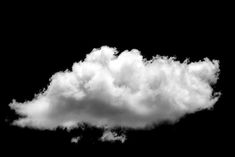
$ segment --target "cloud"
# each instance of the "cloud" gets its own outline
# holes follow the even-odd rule
[[[119,141],[123,143],[125,142],[126,138],[126,136],[124,135],[119,135],[121,136],[117,135],[117,133],[110,131],[105,131],[100,139],[102,141],[111,141],[109,142]]]
[[[94,49],[84,60],[73,64],[72,70],[66,70],[55,74],[51,77],[49,86],[41,93],[37,94],[33,100],[21,103],[14,100],[9,106],[21,117],[13,122],[16,125],[23,127],[29,127],[41,129],[54,129],[58,127],[63,127],[69,129],[73,128],[80,124],[86,123],[98,127],[102,126],[115,127],[141,128],[164,122],[162,121],[174,122],[186,114],[191,113],[205,109],[211,109],[219,97],[219,93],[214,93],[211,85],[217,82],[219,71],[219,61],[206,58],[201,61],[191,63],[187,60],[182,63],[171,57],[154,56],[152,60],[146,60],[139,51],[135,49],[118,53],[116,49],[104,46],[99,49]]]
[[[82,138],[78,136],[79,137],[74,137],[71,139],[71,143],[78,143],[78,141]]]

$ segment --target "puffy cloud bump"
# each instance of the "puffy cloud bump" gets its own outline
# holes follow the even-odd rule
[[[91,53],[87,55],[84,61],[74,63],[72,70],[68,70],[54,74],[51,78],[51,82],[46,90],[39,94],[31,101],[21,103],[14,101],[9,105],[21,117],[13,122],[13,123],[19,126],[25,127],[31,127],[41,129],[54,129],[58,127],[63,127],[70,129],[80,124],[85,123],[95,126],[121,127],[140,128],[153,125],[165,121],[174,122],[186,114],[213,107],[219,97],[219,93],[214,93],[211,84],[215,84],[218,78],[219,68],[219,61],[206,58],[202,61],[191,63],[187,60],[182,63],[173,58],[156,56],[151,60],[144,59],[140,52],[135,49],[117,54],[117,49],[104,46],[99,49],[94,49]]]

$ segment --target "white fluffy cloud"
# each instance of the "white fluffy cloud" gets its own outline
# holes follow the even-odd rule
[[[79,135],[78,137],[74,137],[71,139],[71,143],[78,143],[78,142],[81,138]]]
[[[218,78],[219,68],[219,62],[216,60],[210,60],[206,58],[202,61],[190,63],[187,60],[182,63],[172,58],[156,56],[151,60],[147,61],[138,50],[125,51],[119,54],[115,48],[104,46],[99,49],[94,49],[91,53],[87,55],[84,61],[74,63],[72,70],[68,70],[54,74],[51,78],[50,83],[47,89],[35,97],[32,101],[28,101],[21,103],[14,101],[10,104],[11,109],[15,110],[21,117],[13,122],[15,124],[24,127],[24,126],[42,129],[53,129],[59,127],[64,127],[70,129],[80,124],[85,123],[96,126],[103,126],[114,127],[118,126],[136,128],[150,126],[164,121],[173,122],[188,113],[192,113],[204,109],[212,108],[220,96],[214,93],[211,84],[215,84]]]
[[[125,142],[126,138],[127,137],[123,134],[124,135],[118,135],[117,133],[110,131],[105,131],[100,139],[102,141],[111,141],[109,142],[119,141],[123,143]]]

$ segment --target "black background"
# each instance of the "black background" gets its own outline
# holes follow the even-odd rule
[[[185,150],[199,151],[207,150],[212,151],[228,148],[231,139],[229,126],[230,114],[227,114],[232,104],[225,103],[226,98],[225,85],[226,58],[229,52],[227,49],[230,43],[228,39],[230,35],[228,30],[229,24],[228,16],[224,12],[224,8],[210,6],[204,7],[185,7],[186,10],[167,8],[160,10],[161,7],[130,7],[114,9],[114,8],[88,8],[83,10],[80,7],[73,10],[53,7],[45,8],[30,7],[22,8],[16,6],[9,5],[7,9],[3,11],[1,53],[1,73],[3,97],[3,101],[1,104],[1,124],[2,136],[1,140],[6,150],[10,149],[37,148],[44,149],[49,148],[78,149],[85,145],[114,145],[120,147],[140,146],[154,150]],[[137,49],[148,59],[157,54],[168,56],[175,56],[178,60],[183,61],[188,58],[192,61],[197,61],[207,57],[211,59],[218,59],[220,62],[220,78],[218,82],[214,87],[216,91],[222,91],[221,97],[212,110],[203,111],[184,117],[177,123],[173,125],[163,124],[151,130],[134,130],[126,131],[127,140],[124,144],[118,143],[108,143],[96,141],[102,134],[101,130],[87,126],[85,130],[73,130],[69,133],[61,129],[54,131],[40,131],[32,129],[19,128],[8,124],[18,117],[9,109],[8,105],[14,99],[20,102],[31,99],[49,84],[49,78],[56,72],[71,69],[73,63],[84,59],[87,53],[90,53],[93,48],[98,48],[104,45],[115,47],[120,51],[126,50]],[[71,138],[81,134],[83,137],[79,144],[70,144]]]

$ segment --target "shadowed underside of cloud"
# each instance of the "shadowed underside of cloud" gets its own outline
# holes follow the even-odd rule
[[[51,77],[49,86],[46,90],[39,94],[31,101],[20,103],[14,100],[10,105],[11,109],[16,111],[20,118],[14,121],[14,125],[31,127],[41,129],[54,129],[58,127],[63,127],[70,129],[80,124],[85,123],[96,126],[120,127],[141,128],[159,123],[163,121],[174,122],[186,114],[195,112],[204,109],[208,109],[212,107],[219,98],[219,93],[214,93],[211,85],[217,82],[219,70],[219,61],[206,58],[202,61],[190,63],[187,59],[183,64],[174,58],[155,56],[152,60],[146,61],[138,50],[125,51],[119,54],[115,48],[104,46],[99,49],[94,49],[91,53],[87,55],[84,61],[74,63],[71,71],[58,72]]]

